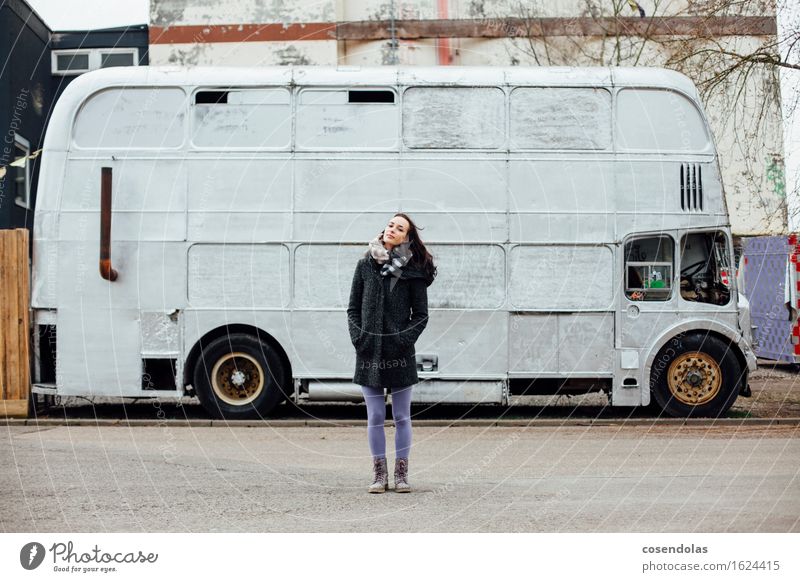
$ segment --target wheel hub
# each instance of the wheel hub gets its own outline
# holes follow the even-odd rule
[[[688,405],[699,405],[710,401],[719,393],[722,382],[722,376],[720,368],[716,361],[709,355],[704,352],[696,351],[683,354],[674,360],[669,368],[669,379],[668,384],[672,396],[679,401]]]
[[[226,403],[238,406],[247,404],[255,400],[263,390],[265,377],[264,371],[260,363],[254,357],[242,352],[237,352],[224,355],[216,362],[211,375],[213,389],[218,398]]]
[[[245,374],[240,370],[235,370],[231,375],[230,381],[238,388],[244,385],[246,378]]]

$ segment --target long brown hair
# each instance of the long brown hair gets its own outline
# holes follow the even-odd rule
[[[410,217],[404,213],[397,213],[392,216],[405,218],[409,225],[409,229],[407,233],[407,238],[410,243],[409,247],[412,253],[412,257],[409,266],[420,270],[425,274],[426,282],[429,287],[437,275],[437,269],[432,256],[419,236],[418,230],[425,230],[421,227],[418,227]],[[382,241],[383,235],[380,236]]]

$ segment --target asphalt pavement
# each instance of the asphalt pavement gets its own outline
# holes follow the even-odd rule
[[[165,422],[148,426],[0,425],[0,528],[5,532],[204,532],[628,532],[799,532],[800,524],[800,427],[796,424],[659,425],[513,426],[414,426],[409,468],[410,494],[367,494],[372,471],[365,426],[190,426]],[[394,427],[386,426],[389,467],[392,472]]]

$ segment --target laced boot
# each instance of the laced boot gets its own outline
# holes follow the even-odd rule
[[[369,488],[369,493],[382,493],[388,490],[388,476],[387,459],[384,457],[373,457],[373,466],[374,476],[373,481]]]
[[[407,481],[408,481],[407,475],[408,471],[408,458],[398,457],[395,461],[394,477],[395,485],[395,491],[401,493],[410,492],[411,490],[410,486]]]

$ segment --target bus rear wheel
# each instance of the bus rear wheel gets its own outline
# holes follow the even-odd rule
[[[735,402],[742,377],[742,369],[732,348],[715,336],[697,333],[676,336],[660,350],[651,370],[651,395],[658,405],[666,414],[676,417],[722,417]]]
[[[219,337],[203,348],[194,370],[194,384],[197,395],[205,409],[215,418],[229,420],[258,418],[268,416],[285,396],[281,388],[285,380],[283,367],[277,353],[268,344],[253,336],[241,333]]]

